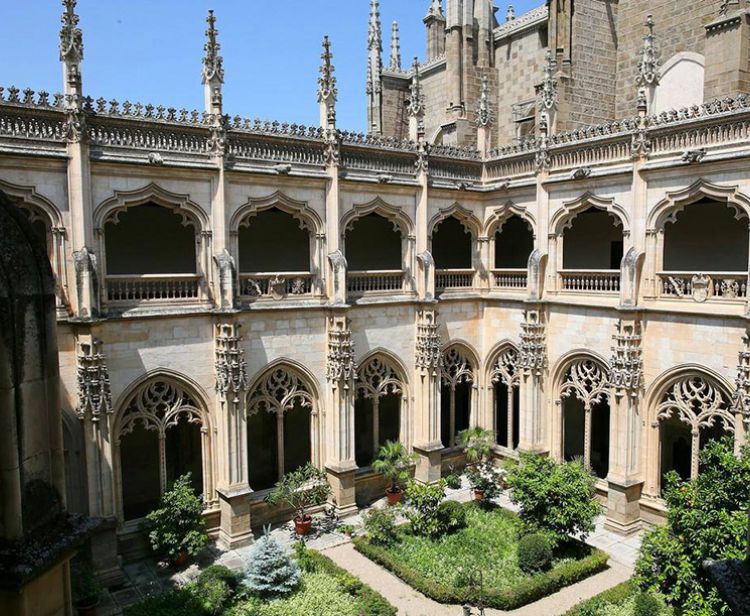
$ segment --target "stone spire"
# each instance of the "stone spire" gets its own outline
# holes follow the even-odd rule
[[[81,67],[84,51],[82,30],[78,27],[80,18],[75,11],[77,0],[62,0],[64,11],[61,17],[60,44],[59,42],[60,60],[64,63],[65,81],[65,95],[80,96],[82,90]]]
[[[393,21],[392,26],[391,47],[389,69],[395,72],[401,72],[402,66],[399,30],[398,21]]]
[[[335,128],[336,118],[336,112],[335,108],[338,94],[337,87],[337,80],[334,74],[335,69],[332,63],[333,56],[329,37],[326,35],[323,40],[323,52],[321,56],[322,61],[320,69],[320,76],[318,80],[318,100],[320,107],[321,126],[326,129],[331,128]]]
[[[420,74],[418,58],[415,56],[412,69],[413,73],[410,88],[410,96],[407,111],[409,118],[409,137],[412,141],[419,142],[424,136],[424,119],[425,103]]]
[[[427,60],[428,62],[445,54],[445,25],[446,21],[443,11],[441,0],[433,0],[423,21],[427,30]]]
[[[366,89],[368,100],[368,131],[374,134],[380,134],[382,130],[382,85],[381,81],[382,67],[382,35],[378,0],[370,0],[370,16],[368,32],[368,68]]]
[[[645,24],[648,29],[648,33],[644,36],[641,57],[638,67],[637,84],[639,88],[644,89],[657,86],[659,83],[660,75],[658,62],[656,45],[655,44],[656,38],[654,34],[654,21],[652,15],[649,14]]]
[[[219,53],[221,47],[218,41],[218,31],[216,27],[216,19],[213,10],[209,10],[207,19],[206,42],[204,49],[202,80],[204,87],[205,108],[208,113],[222,115],[222,86],[224,82],[223,57]]]

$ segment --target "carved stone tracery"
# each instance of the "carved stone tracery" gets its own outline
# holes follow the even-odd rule
[[[403,382],[398,372],[392,364],[386,359],[377,355],[372,357],[360,366],[358,372],[357,389],[358,393],[367,399],[372,399],[379,398],[390,395],[403,395]]]
[[[568,369],[560,391],[561,398],[569,398],[573,396],[583,403],[585,412],[590,412],[592,408],[609,399],[610,376],[607,368],[592,359],[586,359],[576,360]]]
[[[75,413],[82,420],[88,418],[97,423],[103,415],[111,415],[113,410],[109,376],[105,355],[101,350],[101,341],[93,339],[92,343],[82,343],[78,345],[77,362],[78,400]]]
[[[466,357],[458,347],[454,346],[447,349],[443,354],[443,358],[441,370],[441,379],[444,385],[450,386],[453,391],[459,384],[466,383],[473,383],[475,380],[474,369],[471,360]]]
[[[520,336],[521,340],[518,362],[519,367],[524,370],[537,376],[541,376],[546,368],[547,364],[546,339],[544,318],[542,312],[535,310],[529,310],[524,313],[524,320],[521,324],[521,332]]]
[[[431,372],[434,376],[442,366],[443,360],[439,330],[435,313],[430,312],[420,316],[417,328],[416,355],[416,364],[417,368],[424,372]]]
[[[617,394],[623,394],[637,399],[642,388],[642,356],[641,343],[642,339],[640,321],[628,322],[618,321],[617,330],[613,337],[615,343],[612,349],[611,370],[610,380]]]
[[[492,384],[502,383],[508,387],[518,387],[520,382],[519,359],[519,353],[514,347],[508,347],[499,354],[494,362],[491,370],[490,379]]]
[[[345,389],[349,387],[351,382],[357,378],[357,366],[354,358],[355,354],[348,318],[338,319],[332,318],[329,324],[328,339],[328,351],[326,367],[326,376],[328,381],[334,383],[343,383]]]
[[[314,401],[312,393],[302,379],[285,367],[277,367],[270,371],[255,387],[248,398],[248,415],[252,415],[260,411],[281,415],[298,405],[303,408],[310,408],[314,413]]]
[[[227,400],[231,397],[233,403],[238,404],[241,400],[240,396],[248,389],[247,369],[241,342],[242,338],[239,334],[239,326],[230,324],[216,325],[216,358],[215,362],[216,380],[216,389],[222,400]]]

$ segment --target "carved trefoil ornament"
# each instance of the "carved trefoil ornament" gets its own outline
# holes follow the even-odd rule
[[[546,338],[544,317],[542,312],[538,310],[526,310],[524,314],[524,319],[521,325],[521,332],[520,337],[521,341],[518,362],[520,368],[536,376],[541,376],[546,368],[547,364]]]
[[[326,367],[326,377],[329,382],[336,384],[341,383],[345,390],[349,388],[353,380],[357,378],[357,366],[355,360],[355,354],[349,320],[345,317],[330,317],[328,329],[328,349]]]
[[[78,343],[77,362],[77,373],[78,399],[76,407],[76,415],[82,420],[87,418],[94,422],[98,422],[102,415],[110,415],[113,410],[109,376],[105,354],[101,351],[102,341],[93,338],[92,342]]]
[[[434,311],[428,310],[420,312],[418,317],[416,347],[416,367],[423,372],[430,372],[436,377],[442,366],[443,358],[442,359],[441,341],[437,321],[437,315]]]
[[[616,331],[613,336],[614,344],[612,348],[611,369],[611,384],[617,396],[626,395],[634,399],[638,397],[643,385],[642,377],[643,371],[642,349],[641,347],[642,337],[640,321],[626,321],[619,320],[616,326]]]
[[[216,356],[215,360],[216,390],[224,401],[231,399],[234,404],[239,404],[242,394],[248,390],[247,368],[243,350],[241,346],[240,325],[236,324],[226,323],[216,325]]]

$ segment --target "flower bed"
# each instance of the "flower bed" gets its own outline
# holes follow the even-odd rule
[[[287,597],[266,601],[253,597],[244,597],[241,585],[234,597],[229,599],[220,607],[195,585],[191,585],[149,598],[124,610],[123,616],[211,616],[219,614],[226,616],[287,616],[291,614],[298,616],[395,616],[397,610],[386,599],[356,578],[333,563],[328,557],[311,550],[306,550],[299,560],[302,576],[299,588]]]
[[[355,538],[354,543],[358,551],[391,571],[417,590],[440,603],[477,603],[482,599],[486,606],[504,610],[516,609],[607,568],[608,555],[577,541],[571,541],[558,550],[550,570],[533,575],[523,574],[518,563],[518,544],[521,522],[515,514],[499,508],[489,508],[465,503],[467,527],[436,539],[416,536],[405,526],[397,528],[398,541],[387,546],[373,544],[365,537]],[[461,579],[460,571],[470,572],[481,570],[483,577],[483,591],[467,586]]]

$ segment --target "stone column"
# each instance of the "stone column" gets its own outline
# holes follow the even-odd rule
[[[327,318],[328,342],[326,373],[327,380],[326,395],[327,420],[326,425],[326,439],[328,444],[325,465],[332,490],[333,503],[339,517],[357,514],[355,481],[357,466],[355,460],[354,408],[356,396],[355,380],[357,368],[354,359],[354,350],[349,320],[346,316],[346,308],[334,308]]]
[[[230,550],[252,542],[250,503],[248,497],[251,491],[248,481],[246,402],[248,384],[244,352],[241,346],[240,325],[234,322],[221,322],[215,325],[215,345],[216,399],[219,440],[217,450],[217,491],[219,499],[220,517],[219,542]]]
[[[611,362],[612,370],[610,380],[610,434],[608,492],[606,527],[619,534],[631,534],[641,529],[640,503],[643,481],[640,465],[640,446],[642,430],[641,406],[643,385],[642,380],[641,322],[638,313],[625,314],[617,324]]]
[[[548,450],[544,425],[544,409],[545,385],[547,372],[546,327],[546,320],[543,308],[540,304],[529,303],[525,311],[520,338],[519,367],[521,371],[520,386],[520,406],[519,451],[543,453]]]

